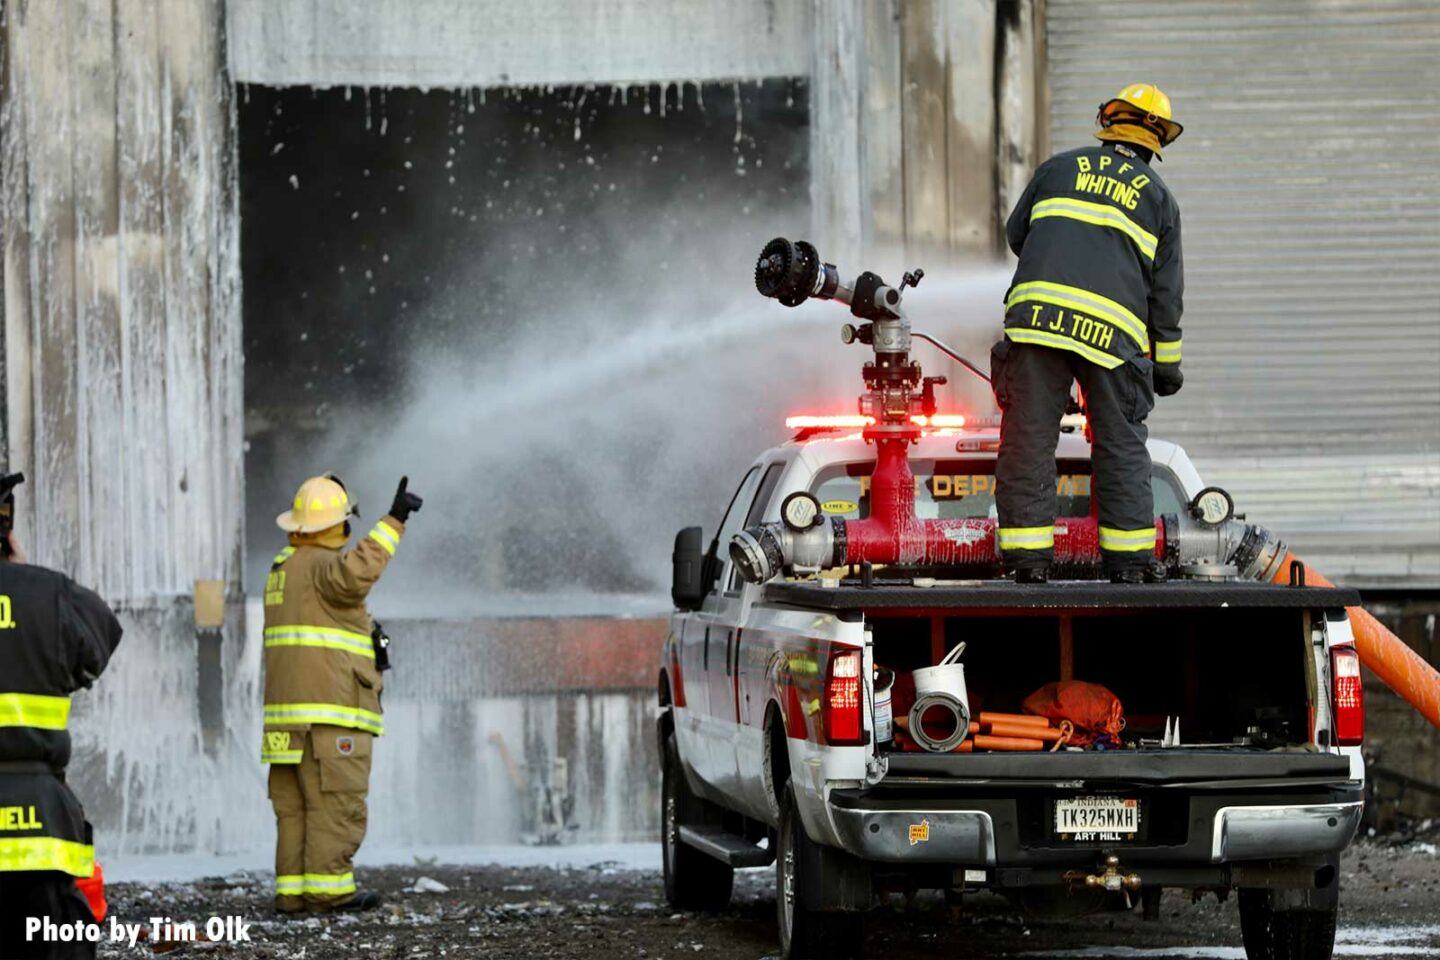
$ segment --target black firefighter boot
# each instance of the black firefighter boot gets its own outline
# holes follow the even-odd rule
[[[1168,573],[1164,564],[1154,557],[1149,557],[1144,565],[1123,568],[1112,572],[1110,578],[1112,583],[1121,584],[1143,584],[1164,583],[1168,578]]]
[[[349,899],[330,908],[332,912],[360,912],[378,908],[383,902],[383,897],[379,892],[361,890]]]
[[[1048,582],[1049,566],[1043,564],[1018,567],[1015,571],[1014,580],[1016,584],[1044,584]]]

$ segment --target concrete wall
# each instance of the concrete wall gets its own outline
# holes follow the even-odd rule
[[[1043,151],[1043,112],[1036,109],[1041,92],[1036,56],[1040,3],[1017,0],[817,0],[812,4],[811,123],[812,202],[815,240],[824,257],[843,264],[867,261],[879,251],[903,250],[907,263],[922,261],[932,269],[959,260],[991,260],[999,253],[1002,217]]]
[[[271,85],[485,88],[499,86],[664,84],[807,75],[811,78],[813,235],[825,256],[852,265],[883,247],[936,266],[957,259],[987,259],[998,253],[999,215],[1043,150],[1042,24],[1040,0],[690,0],[547,0],[526,4],[418,0],[408,4],[358,4],[335,0],[231,0],[227,7],[232,68],[237,81]]]
[[[534,85],[680,83],[800,75],[807,71],[809,48],[806,0],[536,0],[527,3],[408,0],[404,3],[344,0],[230,0],[227,8],[233,73],[238,82],[278,86],[399,86],[429,88],[478,88]]]
[[[226,716],[254,710],[254,683],[223,685],[224,669],[244,654],[238,598],[243,520],[238,235],[231,83],[226,73],[221,0],[14,0],[4,5],[0,225],[3,247],[6,464],[29,475],[18,493],[18,532],[33,562],[63,570],[99,591],[118,611],[127,631],[120,652],[96,689],[76,696],[74,780],[101,834],[139,833],[155,846],[183,846],[213,835],[234,760],[213,737]],[[202,671],[191,601],[194,580],[220,581],[231,600],[228,626],[206,642],[220,655]]]
[[[6,5],[3,126],[4,329],[8,463],[30,476],[21,493],[19,529],[34,560],[72,573],[114,602],[143,605],[190,595],[195,578],[238,582],[241,511],[241,366],[233,123],[218,0],[76,0],[67,3],[13,2]]]
[[[387,846],[508,844],[529,841],[607,841],[653,839],[659,815],[655,677],[665,621],[596,618],[397,621],[388,622],[395,668],[387,674],[383,698],[387,731],[377,742],[371,783],[369,843]],[[250,601],[244,634],[227,635],[222,647],[224,725],[210,748],[195,712],[200,693],[187,610],[132,611],[127,620],[147,641],[124,651],[94,689],[75,696],[76,755],[69,778],[95,825],[100,858],[159,853],[264,853],[274,846],[274,820],[266,794],[267,768],[259,763],[263,613],[257,601]]]

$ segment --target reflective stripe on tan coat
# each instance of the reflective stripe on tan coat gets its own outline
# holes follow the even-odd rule
[[[365,603],[369,592],[384,571],[404,531],[403,523],[386,515],[349,551],[303,543],[284,550],[272,566],[265,594],[265,731],[304,731],[316,723],[380,732],[380,677],[369,641],[374,622]],[[266,737],[267,762],[298,762],[299,736],[288,744]]]

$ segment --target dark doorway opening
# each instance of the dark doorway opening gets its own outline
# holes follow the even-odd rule
[[[807,92],[801,79],[706,85],[475,92],[242,87],[238,108],[246,369],[247,584],[253,589],[282,540],[273,522],[302,478],[329,469],[360,495],[364,526],[382,514],[402,472],[431,500],[411,531],[426,540],[426,555],[444,557],[448,587],[528,591],[566,585],[588,593],[664,593],[655,558],[638,554],[593,484],[625,485],[624,471],[597,481],[599,454],[584,445],[597,431],[526,451],[506,431],[519,420],[540,424],[560,406],[588,417],[623,385],[659,376],[642,356],[633,374],[603,380],[552,403],[523,376],[549,351],[571,363],[627,339],[634,317],[654,315],[658,302],[675,305],[673,324],[691,323],[684,304],[703,304],[719,290],[742,290],[755,249],[771,235],[802,230],[807,214]],[[713,504],[734,481],[728,469],[721,476],[702,471],[685,483],[687,503]],[[632,466],[664,455],[665,439],[641,435],[613,457]],[[516,462],[467,461],[477,446],[511,444]],[[436,411],[421,427],[437,429],[435,442],[418,445],[417,408]],[[452,409],[435,385],[444,376],[461,383]],[[669,537],[655,531],[656,557],[664,559]],[[470,409],[476,405],[504,409],[488,420]]]

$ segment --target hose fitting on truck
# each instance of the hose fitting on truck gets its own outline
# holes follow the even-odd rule
[[[1163,517],[1165,550],[1164,560],[1172,576],[1197,578],[1197,571],[1228,568],[1228,577],[1250,580],[1270,580],[1287,552],[1285,544],[1265,527],[1235,519],[1227,519],[1217,524],[1206,523],[1191,516],[1170,514]]]
[[[730,543],[730,557],[746,580],[753,583],[763,583],[784,571],[803,575],[816,573],[823,569],[843,565],[845,552],[845,520],[829,517],[825,522],[802,530],[794,530],[782,522],[765,523],[737,533]]]

